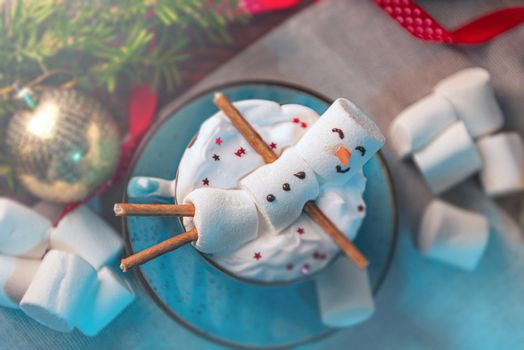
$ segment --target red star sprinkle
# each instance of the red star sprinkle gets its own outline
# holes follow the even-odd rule
[[[303,122],[301,124],[302,129],[303,128],[307,128],[307,123]]]
[[[216,154],[215,153],[212,157],[215,161],[219,161],[220,160],[220,156]]]
[[[300,227],[297,229],[297,233],[300,235],[303,235],[305,232],[304,228]]]
[[[255,252],[254,255],[254,259],[258,260],[257,261],[261,259],[262,257],[261,253],[259,252]]]
[[[293,123],[299,123],[300,121],[300,119],[296,117],[294,118],[293,119]]]
[[[288,264],[286,268],[288,269],[286,270],[292,270],[294,266],[293,264]]]
[[[215,142],[217,145],[221,145],[222,144],[222,140],[219,136],[218,138],[216,138]]]
[[[277,144],[273,142],[269,145],[271,149],[276,149],[277,145]]]
[[[360,212],[364,211],[365,208],[364,205],[360,204],[359,206],[358,204],[357,210]]]
[[[246,150],[242,147],[240,147],[235,153],[236,156],[241,157],[242,157],[242,155],[246,154]]]
[[[209,185],[209,181],[207,177],[203,179],[202,182],[204,186],[208,186]]]

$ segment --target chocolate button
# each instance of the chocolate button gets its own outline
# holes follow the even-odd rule
[[[282,186],[283,190],[286,191],[290,191],[291,188],[290,187],[289,183],[284,183]]]
[[[271,194],[268,194],[266,197],[267,201],[269,202],[273,202],[275,200],[275,196]]]

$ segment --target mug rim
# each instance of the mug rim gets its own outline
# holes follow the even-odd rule
[[[157,114],[156,120],[141,139],[130,162],[124,178],[126,186],[139,159],[153,136],[173,114],[189,103],[203,96],[218,90],[245,85],[270,85],[286,88],[303,92],[329,104],[333,102],[332,99],[312,89],[291,82],[267,79],[247,79],[243,80],[235,80],[205,88],[195,93],[190,92],[163,107]],[[132,271],[133,275],[137,278],[141,285],[157,305],[171,318],[198,336],[220,345],[243,349],[285,349],[305,344],[322,339],[337,332],[339,328],[330,328],[322,333],[300,341],[277,345],[259,346],[234,342],[211,335],[197,328],[179,316],[161,299],[147,280],[140,266],[136,266]],[[392,231],[388,250],[383,267],[376,282],[372,287],[372,295],[376,296],[388,274],[394,258],[398,239],[398,214],[397,197],[390,168],[386,161],[382,150],[376,153],[385,173],[390,189],[392,213]],[[124,248],[126,253],[130,255],[133,251],[126,218],[122,217],[121,231],[125,243]],[[127,202],[128,198],[126,189],[122,196],[122,202]]]

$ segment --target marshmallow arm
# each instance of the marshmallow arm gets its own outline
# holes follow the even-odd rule
[[[188,217],[184,218],[184,224],[187,230],[196,228],[198,233],[198,239],[194,244],[195,248],[204,253],[223,253],[232,251],[238,248],[247,242],[256,238],[258,233],[258,213],[255,205],[251,198],[245,191],[237,190],[225,190],[213,188],[201,188],[193,191],[184,199],[184,203],[192,203],[195,207],[195,216],[192,218]]]

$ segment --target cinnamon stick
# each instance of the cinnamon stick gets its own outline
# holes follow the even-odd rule
[[[120,203],[116,203],[114,206],[114,212],[116,216],[176,216],[193,217],[195,214],[195,209],[193,204],[142,204]]]
[[[181,246],[198,239],[198,234],[196,229],[192,229],[192,230],[182,233],[162,242],[144,250],[122,259],[120,267],[123,272],[125,272],[134,267],[147,262],[159,256],[176,249]]]
[[[270,163],[279,158],[251,125],[240,113],[223,93],[215,92],[214,102],[228,118],[255,151],[260,154],[266,163]],[[360,268],[365,268],[369,262],[365,257],[358,249],[331,221],[318,207],[312,200],[304,205],[304,211],[329,235],[346,255],[351,260]]]

